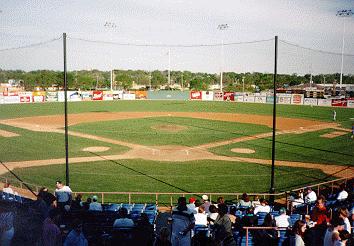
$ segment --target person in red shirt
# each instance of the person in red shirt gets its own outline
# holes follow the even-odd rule
[[[329,221],[328,214],[327,210],[325,206],[325,197],[320,195],[316,202],[314,209],[312,210],[311,219],[314,222],[316,222],[316,226],[323,225],[327,226],[327,224]]]

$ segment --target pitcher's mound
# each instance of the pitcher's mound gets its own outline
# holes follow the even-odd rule
[[[235,148],[231,149],[232,152],[239,153],[250,154],[255,153],[255,150],[250,149],[246,148]]]
[[[187,127],[179,125],[169,124],[161,124],[157,125],[151,126],[151,128],[156,130],[168,132],[177,132],[187,129]]]
[[[82,149],[82,151],[89,152],[102,152],[106,151],[110,149],[110,147],[92,146],[94,147],[89,147]]]

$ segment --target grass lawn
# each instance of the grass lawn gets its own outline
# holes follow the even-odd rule
[[[322,163],[348,165],[354,165],[354,141],[350,137],[350,133],[332,139],[320,137],[323,134],[334,131],[335,130],[330,129],[300,134],[289,134],[276,136],[276,159],[280,160],[299,161],[303,162]],[[266,139],[261,139],[232,144],[209,149],[210,151],[220,155],[248,157],[264,159],[271,159],[272,142],[272,138],[264,138]],[[236,153],[231,151],[232,148],[249,148],[257,151],[253,154],[246,154]]]
[[[205,143],[219,141],[238,137],[251,135],[271,131],[271,129],[265,126],[231,122],[214,121],[210,120],[175,117],[151,117],[153,118],[132,119],[126,120],[85,123],[79,125],[71,126],[69,130],[77,131],[130,142],[146,145],[174,145],[193,146]],[[175,125],[185,127],[184,129],[178,132],[174,132],[154,129],[164,125]]]
[[[272,104],[266,104],[247,103],[227,102],[189,101],[166,101],[136,100],[134,101],[100,101],[72,102],[68,103],[68,109],[69,113],[102,112],[123,112],[136,111],[134,112],[157,111],[194,112],[214,112],[237,113],[249,114],[272,115]],[[14,118],[30,116],[64,114],[64,104],[59,102],[54,103],[42,103],[1,105],[0,110],[0,119]],[[333,108],[329,107],[316,107],[292,105],[277,105],[277,115],[282,117],[314,119],[324,121],[331,121]],[[348,118],[353,118],[354,114],[354,108],[336,108],[337,114],[337,121],[347,128],[351,128],[351,122]]]
[[[21,136],[7,138],[3,137],[0,137],[0,160],[4,161],[39,160],[44,159],[61,158],[65,158],[65,149],[64,134],[41,132],[36,132],[0,124],[0,129],[13,132],[18,134]],[[101,146],[109,147],[112,149],[100,153],[105,155],[114,154],[119,154],[128,150],[128,147],[105,143],[88,139],[69,136],[69,157],[94,156],[88,152],[81,151],[84,147]]]
[[[268,192],[270,184],[270,173],[271,169],[270,165],[262,165],[245,163],[212,161],[208,160],[179,163],[158,162],[138,160],[121,160],[117,161],[108,161],[74,164],[70,165],[70,186],[75,191],[125,191],[148,192],[226,192]],[[298,168],[282,167],[276,167],[275,174],[275,183],[277,192],[292,189],[304,185],[329,180],[327,175],[318,170]],[[65,164],[61,165],[55,165],[29,168],[15,169],[14,172],[25,181],[30,183],[53,188],[56,179],[65,180]],[[10,173],[2,176],[12,177]]]

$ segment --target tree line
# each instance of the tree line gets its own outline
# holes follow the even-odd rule
[[[130,89],[134,83],[140,85],[145,88],[158,89],[161,85],[165,85],[166,89],[172,89],[174,84],[179,84],[183,89],[204,90],[208,90],[209,86],[220,83],[220,75],[208,73],[195,73],[188,71],[170,71],[170,77],[171,85],[168,84],[168,71],[161,71],[157,70],[153,71],[135,70],[114,70],[113,89]],[[59,86],[63,86],[63,71],[43,70],[31,71],[27,72],[20,70],[0,70],[0,82],[5,83],[11,79],[21,81],[21,85],[27,90],[32,90],[36,87],[48,88],[54,85]],[[261,91],[273,88],[273,74],[256,72],[248,73],[223,72],[223,85],[225,91],[241,91],[243,90],[251,92],[257,90]],[[110,88],[110,71],[102,71],[94,69],[95,70],[87,70],[71,71],[67,73],[68,86],[70,89],[91,90],[98,88]],[[279,74],[277,80],[277,87],[287,87],[309,82],[311,75],[309,74],[302,75],[292,74]],[[312,76],[313,82],[317,84],[339,82],[340,73],[333,74],[321,74]],[[354,75],[343,75],[343,84],[354,84]]]

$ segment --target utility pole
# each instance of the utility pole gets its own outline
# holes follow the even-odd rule
[[[220,89],[222,93],[223,91],[223,77],[224,61],[224,40],[222,39],[224,39],[222,36],[221,43],[221,66],[220,71],[221,69],[220,74]],[[222,24],[218,25],[217,29],[221,31],[226,30],[230,27],[229,26],[228,24]]]
[[[117,26],[114,22],[105,22],[104,27],[108,28],[109,30],[110,28],[111,43],[113,40],[113,30],[118,27]],[[113,78],[114,74],[113,72],[112,57],[112,53],[110,56],[110,61],[111,59],[110,64],[110,89],[112,92],[113,88]]]

